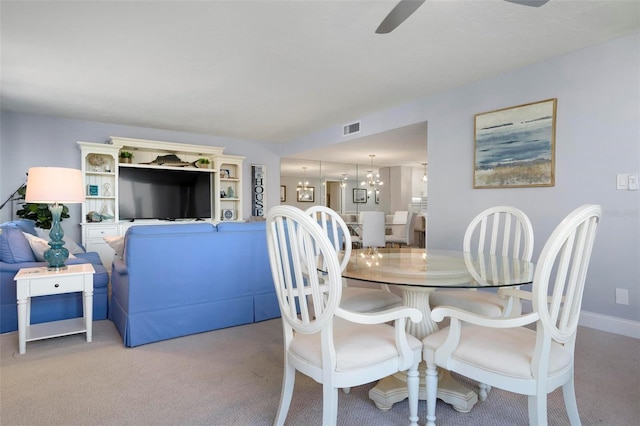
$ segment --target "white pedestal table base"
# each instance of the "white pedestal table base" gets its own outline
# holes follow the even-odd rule
[[[415,307],[423,313],[423,320],[419,323],[408,322],[407,331],[416,337],[421,339],[438,330],[438,325],[432,320],[429,302],[429,294],[435,290],[434,288],[403,286],[403,302],[406,306]],[[446,370],[440,370],[438,384],[437,398],[453,406],[456,411],[463,412],[469,412],[478,401],[478,394],[457,381]],[[369,397],[380,410],[389,410],[394,404],[407,398],[408,394],[405,374],[401,372],[385,378],[379,381],[376,386],[369,391]],[[419,370],[420,374],[419,400],[427,400],[426,381],[426,364],[422,362]]]

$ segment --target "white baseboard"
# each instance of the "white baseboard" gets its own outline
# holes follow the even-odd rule
[[[579,320],[579,325],[590,328],[630,337],[640,339],[640,322],[623,319],[590,312],[582,311]]]
[[[640,339],[640,322],[594,313],[586,311],[581,311],[579,322],[580,327],[581,326],[624,336]],[[531,312],[531,301],[522,301],[522,312]]]

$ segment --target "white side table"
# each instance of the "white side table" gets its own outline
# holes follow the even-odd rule
[[[26,342],[67,335],[85,333],[87,342],[92,342],[93,290],[93,275],[95,271],[91,264],[79,264],[75,265],[68,265],[64,270],[49,270],[45,267],[37,268],[22,268],[14,278],[17,283],[17,294],[19,345],[19,353],[23,355],[26,351]],[[83,317],[30,325],[31,303],[32,297],[66,293],[83,291]]]

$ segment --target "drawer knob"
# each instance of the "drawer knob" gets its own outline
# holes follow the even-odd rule
[[[58,283],[57,283],[53,285],[55,286],[53,287],[57,288],[61,285]]]

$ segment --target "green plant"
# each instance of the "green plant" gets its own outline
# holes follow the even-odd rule
[[[120,154],[120,158],[133,158],[133,153],[128,151],[121,151]]]
[[[207,158],[200,158],[198,161],[198,163],[203,164],[210,164],[210,160]]]
[[[48,204],[34,203],[23,203],[21,209],[17,210],[16,214],[19,218],[28,219],[35,221],[35,226],[44,229],[51,229],[52,225],[52,216]],[[26,193],[26,183],[18,191],[16,200],[24,200]],[[68,207],[62,204],[63,208],[61,215],[60,222],[64,219],[70,217]]]

